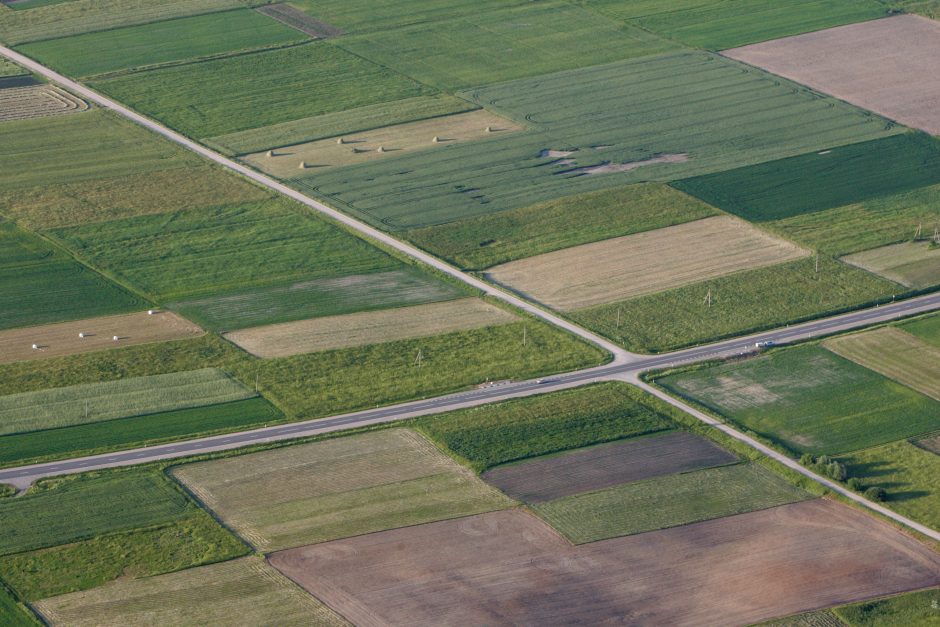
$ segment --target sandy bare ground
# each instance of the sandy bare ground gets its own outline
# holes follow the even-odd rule
[[[76,321],[0,331],[0,363],[55,357],[147,343],[195,337],[202,335],[204,331],[196,325],[172,312],[160,310],[151,316],[146,312],[100,317]],[[32,349],[32,344],[37,344],[40,349]],[[113,340],[114,335],[120,337],[118,341]],[[79,337],[80,332],[84,334],[84,338]]]
[[[87,110],[89,105],[79,98],[53,85],[45,84],[9,88],[0,90],[0,121],[7,121],[52,116]]]
[[[843,261],[877,274],[908,287],[925,288],[940,283],[940,247],[932,246],[930,242],[907,242],[881,247],[842,257]]]
[[[665,290],[744,270],[778,264],[808,255],[808,251],[759,230],[741,220],[727,216],[717,216],[679,225],[578,246],[496,266],[487,272],[488,277],[551,307],[563,310],[583,308]]]
[[[584,449],[568,453],[495,468],[483,474],[484,480],[516,499],[531,503],[542,502],[582,492],[595,490],[633,481],[733,462],[737,458],[706,439],[684,432],[674,432],[661,435],[628,440]]]
[[[476,297],[457,300],[384,310],[318,318],[252,328],[224,334],[226,338],[254,355],[264,358],[280,357],[326,350],[359,346],[434,335],[513,322],[517,317]]]
[[[271,564],[356,625],[496,625],[627,624],[650,625],[744,625],[779,616],[934,585],[940,582],[940,557],[893,528],[846,506],[819,499],[672,529],[571,547],[542,521],[518,509],[379,533],[276,553],[268,557]]]
[[[726,56],[757,66],[903,123],[936,135],[940,133],[940,75],[937,66],[940,55],[940,23],[917,15],[900,15],[732,49],[724,52]]]
[[[344,137],[341,145],[336,137],[275,149],[269,152],[254,153],[244,157],[245,161],[263,171],[281,178],[288,178],[302,175],[304,171],[300,169],[301,162],[305,163],[308,174],[324,167],[349,165],[381,158],[390,158],[417,150],[440,148],[456,143],[477,140],[508,132],[521,130],[521,126],[507,119],[481,109],[474,111],[385,127]],[[436,136],[439,142],[432,141]]]

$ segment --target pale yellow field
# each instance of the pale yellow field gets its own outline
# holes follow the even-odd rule
[[[226,338],[252,354],[264,358],[280,357],[326,350],[359,346],[434,335],[513,322],[516,316],[477,298],[466,298],[457,300],[384,310],[318,318],[252,328],[224,334]]]
[[[297,177],[301,172],[300,163],[305,163],[307,172],[324,167],[349,165],[381,158],[390,158],[413,151],[444,147],[456,143],[475,140],[519,130],[523,128],[510,120],[481,109],[474,111],[385,127],[343,137],[343,144],[339,144],[337,137],[275,149],[270,156],[266,151],[247,155],[243,159],[260,170],[281,178]],[[438,143],[433,142],[434,137],[438,138]],[[488,126],[492,132],[485,131]],[[381,146],[384,152],[378,151]]]
[[[657,292],[744,270],[778,264],[806,256],[809,252],[793,244],[765,233],[738,219],[727,216],[717,216],[679,225],[574,247],[508,263],[490,269],[486,276],[549,306],[563,310],[572,310]]]
[[[53,116],[88,110],[88,104],[79,98],[53,85],[47,84],[0,89],[0,121],[8,121]]]
[[[101,317],[69,322],[0,331],[0,363],[6,363],[89,352],[132,345],[202,336],[204,331],[196,325],[172,312],[162,310],[152,315],[146,312]],[[120,337],[118,341],[113,340],[114,335]],[[79,333],[84,333],[86,337],[80,338]],[[39,349],[32,349],[34,343]]]
[[[344,620],[270,566],[261,557],[247,557],[239,559],[158,576],[138,579],[118,579],[112,583],[85,591],[67,594],[40,601],[34,605],[50,624],[73,626],[164,626],[240,625],[317,626],[348,625]]]
[[[846,256],[841,259],[846,262],[879,275],[908,287],[917,288],[926,288],[940,283],[940,246],[931,246],[931,242],[924,241],[920,242],[908,242],[881,247]]]
[[[893,327],[887,327],[863,333],[839,337],[825,341],[823,345],[833,352],[935,399],[940,400],[940,350],[901,330]]]

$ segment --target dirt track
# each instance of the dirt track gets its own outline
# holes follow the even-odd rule
[[[269,562],[356,625],[453,625],[486,624],[542,625],[623,623],[646,625],[746,625],[782,615],[940,584],[940,557],[893,528],[845,506],[821,499],[662,531],[571,547],[540,520],[517,509],[357,537],[272,554]]]

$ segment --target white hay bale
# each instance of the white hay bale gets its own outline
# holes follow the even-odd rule
[[[440,141],[438,136],[434,136],[432,139],[432,143],[439,143],[439,141]]]
[[[267,157],[274,157],[275,155],[274,151],[272,150],[268,150],[266,154]]]
[[[340,137],[338,138],[336,143],[339,145],[343,145],[345,143],[344,138]]]
[[[113,341],[119,341],[120,337],[116,335],[112,337]]]
[[[303,161],[299,163],[298,169],[303,170],[305,170],[307,166],[306,162]]]
[[[84,332],[80,332],[79,334],[79,338],[83,339],[85,338],[85,334]]]
[[[494,131],[493,130],[492,127],[488,126],[484,128],[486,133],[490,133]]]
[[[39,348],[38,344],[33,343],[32,345],[32,349],[34,350],[38,350]]]
[[[147,313],[149,314],[147,315],[153,315],[157,312],[156,311],[152,309],[148,309]]]
[[[377,149],[377,152],[380,153],[384,153],[385,151],[384,147],[383,146],[379,146]]]

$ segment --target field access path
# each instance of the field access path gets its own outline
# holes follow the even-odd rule
[[[610,352],[614,358],[609,364],[541,379],[500,384],[424,400],[342,415],[112,453],[0,470],[0,481],[24,490],[40,478],[191,456],[323,434],[343,430],[403,420],[419,416],[566,389],[596,382],[616,380],[629,382],[784,465],[855,502],[940,542],[939,532],[896,513],[804,468],[797,462],[733,428],[641,381],[639,376],[646,371],[754,352],[756,342],[793,343],[940,309],[940,293],[670,353],[653,356],[633,354],[607,340],[509,293],[462,271],[426,253],[207,148],[166,127],[103,96],[2,45],[0,55],[18,63],[49,80],[263,186],[287,196],[367,237],[379,242],[479,290],[572,333]]]

